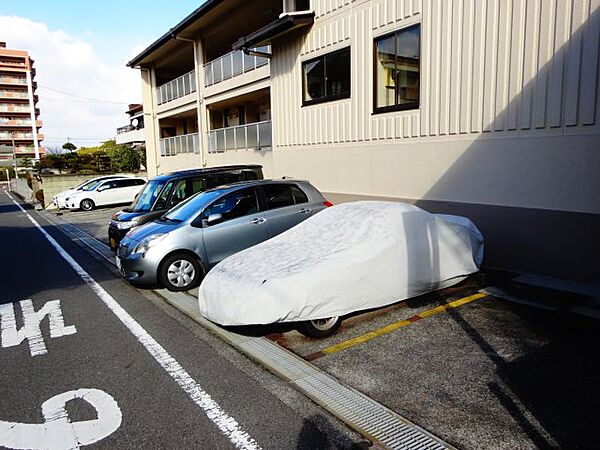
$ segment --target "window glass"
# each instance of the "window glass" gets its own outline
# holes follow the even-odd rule
[[[130,187],[134,185],[134,180],[126,179],[122,179],[124,180],[118,180],[114,181],[114,188],[119,188]]]
[[[277,184],[264,185],[263,188],[265,195],[268,209],[274,209],[294,205],[294,197],[293,192],[290,185],[277,183]]]
[[[307,196],[298,186],[292,185],[291,188],[293,195],[295,204],[306,203],[308,202],[308,198]]]
[[[196,177],[191,180],[192,188],[192,194],[206,190],[206,178],[204,177]]]
[[[307,101],[320,99],[325,96],[325,87],[324,83],[325,79],[324,59],[320,59],[315,61],[309,62],[304,65],[305,81],[305,94],[304,99]]]
[[[351,62],[350,51],[350,47],[340,50],[303,63],[303,100],[305,105],[318,102],[350,97],[350,68]]]
[[[150,180],[142,190],[141,192],[134,201],[131,207],[132,211],[150,211],[154,203],[162,189],[165,185],[165,181]]]
[[[145,184],[146,182],[145,180],[141,179],[135,179],[137,180],[132,180],[134,181],[133,184],[134,185],[140,186]]]
[[[106,182],[101,184],[98,188],[97,191],[99,192],[104,191],[115,188],[116,186],[116,182],[114,181],[109,181],[111,182]]]
[[[416,25],[377,39],[375,41],[376,60],[375,65],[375,112],[382,112],[399,109],[419,108],[419,66],[420,26]]]
[[[217,200],[204,210],[203,218],[206,219],[212,214],[222,214],[224,222],[225,221],[234,219],[258,212],[258,205],[254,187],[250,189],[244,189],[225,196]]]
[[[169,182],[164,189],[160,193],[160,195],[156,201],[156,204],[155,209],[158,210],[164,209],[166,208],[166,204],[173,187],[175,183],[175,181],[169,181]],[[141,196],[143,196],[147,189],[144,189],[144,191]],[[155,194],[154,199],[156,199],[156,195]]]
[[[420,42],[420,25],[410,27],[375,40],[376,61],[375,76],[375,111],[385,111],[399,109],[419,108],[419,64]]]
[[[228,184],[240,181],[240,174],[231,172],[225,172],[221,173],[217,173],[212,175],[211,180],[211,187],[219,186]]]

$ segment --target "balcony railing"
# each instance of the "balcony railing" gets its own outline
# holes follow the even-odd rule
[[[261,57],[246,55],[240,49],[226,54],[204,65],[205,86],[210,86],[265,65],[269,63],[269,59]],[[266,46],[253,49],[265,53],[270,53],[272,47]]]
[[[160,148],[161,156],[174,156],[180,154],[187,154],[191,153],[200,154],[199,136],[197,132],[189,134],[160,139]]]
[[[185,74],[158,87],[157,90],[157,103],[160,105],[182,97],[191,93],[196,92],[196,86],[195,69]]]
[[[136,130],[142,129],[144,127],[137,126],[139,127],[135,127],[132,125],[128,125],[124,126],[117,128],[117,134],[120,134]]]
[[[30,111],[29,106],[22,106],[10,104],[0,104],[0,112],[8,112],[25,113],[29,113]],[[36,109],[36,114],[39,114],[39,109]]]
[[[208,149],[209,153],[223,152],[228,150],[247,149],[262,149],[272,147],[271,126],[271,121],[263,121],[254,123],[212,130],[207,133],[208,137]]]
[[[33,122],[29,119],[13,119],[4,117],[0,117],[0,126],[31,126]]]
[[[10,77],[0,76],[0,83],[6,84],[10,84],[25,85],[27,84],[26,79],[27,78],[19,77]]]
[[[27,99],[28,97],[28,93],[26,92],[16,91],[12,91],[0,90],[0,97],[9,98],[22,98]]]

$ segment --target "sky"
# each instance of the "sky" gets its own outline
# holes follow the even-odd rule
[[[7,49],[27,50],[34,61],[38,86],[40,117],[44,124],[41,132],[46,136],[42,146],[58,149],[68,140],[78,146],[94,146],[105,140],[115,137],[117,128],[128,124],[127,104],[141,102],[141,84],[139,71],[126,67],[126,63],[202,4],[204,0],[180,0],[166,3],[159,0],[130,0],[126,1],[108,0],[27,0],[0,0],[0,41],[7,42]]]

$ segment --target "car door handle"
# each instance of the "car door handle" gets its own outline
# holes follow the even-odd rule
[[[304,208],[300,210],[299,213],[304,214],[310,213],[313,210],[310,208]]]
[[[266,220],[264,217],[259,217],[261,218],[256,218],[250,221],[251,224],[261,224],[267,221]]]

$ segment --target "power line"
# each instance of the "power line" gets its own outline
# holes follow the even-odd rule
[[[55,92],[65,95],[75,97],[86,99],[92,102],[108,103],[124,105],[126,105],[129,103],[109,100],[100,99],[84,96],[63,91],[52,88],[49,87],[44,85],[38,84],[39,87]]]

